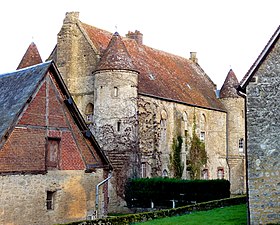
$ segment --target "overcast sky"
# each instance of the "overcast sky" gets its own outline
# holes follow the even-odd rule
[[[145,45],[188,58],[191,51],[197,52],[198,62],[205,71],[220,88],[229,70],[233,69],[239,80],[244,76],[279,25],[280,19],[280,0],[274,0],[164,0],[54,0],[9,0],[0,2],[1,39],[0,46],[0,73],[9,72],[15,70],[30,43],[35,42],[43,59],[47,58],[56,44],[56,37],[62,25],[66,12],[73,11],[79,11],[82,22],[113,32],[118,31],[123,37],[129,31],[138,30],[143,33],[143,41]]]

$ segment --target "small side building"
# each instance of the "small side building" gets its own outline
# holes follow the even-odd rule
[[[240,84],[239,90],[242,95],[246,96],[247,146],[247,164],[249,204],[250,224],[280,224],[280,164],[279,160],[280,156],[280,140],[279,136],[280,132],[280,93],[279,89],[280,85],[280,25],[257,59],[243,79]]]
[[[107,184],[100,186],[98,197],[99,202],[96,202],[96,186],[109,176],[109,172],[113,169],[80,114],[57,69],[52,61],[21,69],[11,73],[0,75],[0,82],[1,86],[0,93],[0,177],[0,224],[14,224],[18,225],[35,224],[45,225],[70,222],[105,215],[108,207],[108,193]]]

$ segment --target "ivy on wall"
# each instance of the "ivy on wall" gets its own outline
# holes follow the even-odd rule
[[[201,167],[207,163],[207,154],[205,148],[205,143],[200,140],[196,133],[196,128],[195,115],[194,117],[194,123],[193,127],[192,136],[189,141],[190,148],[189,151],[189,166],[188,168],[190,172],[191,179],[200,179]]]
[[[174,173],[174,177],[179,179],[182,177],[184,166],[182,162],[181,156],[182,146],[183,140],[181,136],[178,136],[177,139],[173,138],[172,149],[172,151],[170,155],[170,161],[171,167]]]

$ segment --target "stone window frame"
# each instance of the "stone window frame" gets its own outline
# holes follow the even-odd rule
[[[204,113],[201,113],[200,120],[200,132],[199,136],[200,140],[201,141],[205,143],[206,141],[206,127],[207,123],[206,116]]]
[[[90,102],[91,103],[88,103],[85,110],[86,122],[86,123],[90,124],[88,123],[93,123],[94,108],[94,104]]]
[[[147,163],[146,162],[142,162],[141,165],[141,178],[146,178],[147,176]]]
[[[183,112],[182,116],[183,128],[183,135],[181,136],[186,137],[187,136],[188,130],[189,121],[188,120],[188,113],[187,112]]]
[[[119,97],[119,87],[115,86],[114,85],[113,92],[113,97],[115,98]]]
[[[161,112],[160,127],[160,136],[161,140],[165,142],[167,137],[166,138],[167,132],[167,123],[168,115],[166,110],[164,108]]]
[[[200,133],[200,137],[199,137],[201,142],[205,142],[206,136],[206,135],[205,131],[201,131]]]
[[[168,170],[166,169],[164,169],[162,173],[162,177],[167,178],[168,176]]]
[[[239,153],[244,153],[244,138],[239,138],[238,143],[238,147]]]
[[[117,132],[121,132],[121,121],[119,121],[121,120],[117,121],[116,130]]]
[[[224,179],[224,168],[222,167],[218,167],[217,170],[217,179]]]
[[[47,137],[46,146],[46,169],[59,169],[60,156],[60,152],[61,138],[59,137]],[[56,148],[56,151],[54,155],[54,152],[54,148]],[[55,157],[55,159],[52,158]]]
[[[201,175],[201,179],[205,180],[209,180],[209,169],[208,168],[204,168],[203,170],[202,168]]]
[[[46,206],[47,210],[54,210],[54,205],[55,195],[56,191],[46,191]]]

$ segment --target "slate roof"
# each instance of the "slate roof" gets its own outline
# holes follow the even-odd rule
[[[124,44],[120,35],[116,32],[111,39],[106,50],[103,54],[101,59],[95,71],[100,70],[123,69],[124,70],[135,70],[135,66],[133,65],[132,60]]]
[[[4,137],[12,130],[14,125],[17,121],[20,114],[23,110],[25,106],[31,99],[31,97],[34,93],[38,86],[44,78],[48,71],[52,71],[60,89],[67,100],[66,105],[74,120],[78,126],[80,130],[94,146],[96,151],[99,155],[102,160],[108,167],[108,169],[112,169],[112,166],[103,152],[92,134],[89,130],[83,118],[73,100],[66,86],[55,65],[52,61],[50,61],[43,63],[39,64],[9,73],[0,75],[0,106],[0,144]]]
[[[237,94],[237,90],[236,90],[239,84],[239,82],[235,74],[231,68],[230,71],[229,71],[222,87],[220,91],[220,98],[234,98],[241,97]]]
[[[35,65],[43,62],[40,55],[37,47],[35,43],[33,41],[29,46],[22,59],[20,63],[17,68],[17,69],[21,69],[27,67]]]
[[[215,110],[225,111],[223,104],[216,98],[215,91],[215,85],[198,64],[188,59],[155,49],[142,44],[138,44],[135,40],[129,38],[123,37],[122,40],[131,58],[136,70],[140,72],[139,77],[138,90],[139,94],[161,98],[168,100]],[[80,25],[87,35],[92,43],[102,55],[107,47],[112,37],[115,38],[111,33],[84,23],[79,23]]]
[[[240,82],[240,85],[239,90],[245,93],[246,86],[247,86],[254,74],[271,50],[276,42],[279,40],[280,34],[280,24],[266,45],[262,51],[248,71]]]
[[[1,104],[0,111],[0,141],[17,118],[23,109],[26,103],[37,87],[37,86],[46,73],[51,63],[47,62],[36,66],[33,66],[27,69],[18,70],[14,72],[0,75],[0,106]]]

